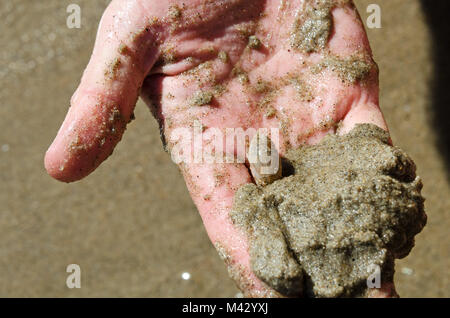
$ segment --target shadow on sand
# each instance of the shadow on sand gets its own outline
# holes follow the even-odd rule
[[[447,177],[450,181],[450,86],[450,0],[422,0],[421,3],[426,15],[427,21],[431,28],[433,39],[433,56],[435,67],[435,73],[432,85],[432,105],[434,112],[432,120],[438,135],[438,146],[444,159],[446,164]]]

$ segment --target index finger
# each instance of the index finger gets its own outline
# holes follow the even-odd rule
[[[84,73],[80,84],[71,100],[71,106],[61,127],[55,139],[45,155],[45,166],[49,174],[60,181],[69,182],[81,179],[97,168],[112,152],[133,116],[133,112],[143,80],[158,57],[158,46],[164,35],[161,31],[161,25],[157,18],[150,20],[146,19],[144,8],[139,7],[139,1],[113,1],[106,10],[101,20],[94,49],[89,63]],[[164,10],[156,5],[152,10],[156,16]]]

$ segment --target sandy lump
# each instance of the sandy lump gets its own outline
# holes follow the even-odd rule
[[[304,52],[309,53],[318,51],[326,46],[332,27],[332,17],[331,13],[332,5],[332,1],[328,0],[308,0],[306,14],[298,16],[295,21],[291,33],[291,46]]]
[[[191,100],[191,105],[194,106],[202,106],[210,104],[213,98],[214,97],[212,92],[208,91],[197,91],[193,96]]]
[[[348,58],[341,58],[334,56],[329,55],[324,57],[322,61],[312,69],[313,73],[318,73],[324,69],[328,69],[334,72],[338,75],[341,80],[353,84],[359,81],[361,81],[368,77],[372,69],[377,67],[375,63],[370,57],[367,57],[355,55]]]
[[[262,44],[260,40],[255,36],[253,35],[249,37],[248,43],[248,47],[252,49],[258,49],[260,48]]]
[[[296,49],[302,52],[307,53],[317,52],[325,48],[333,28],[333,23],[332,10],[337,7],[342,7],[351,3],[347,0],[305,0],[305,9],[300,10],[292,26],[290,34],[291,46]]]
[[[248,237],[252,270],[260,279],[280,293],[287,296],[300,295],[315,297],[350,297],[367,295],[367,280],[376,265],[381,269],[381,282],[387,282],[393,279],[395,259],[407,256],[414,245],[414,236],[420,232],[425,225],[424,200],[421,195],[422,182],[415,174],[415,163],[400,149],[390,146],[388,133],[374,125],[364,124],[357,126],[346,136],[329,135],[316,145],[305,145],[287,153],[285,164],[290,167],[291,174],[266,186],[251,184],[244,185],[236,193],[231,216],[234,223],[243,229]]]

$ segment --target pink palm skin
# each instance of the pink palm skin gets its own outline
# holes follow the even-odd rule
[[[337,73],[327,69],[320,72],[310,70],[328,54],[346,59],[356,54],[372,55],[364,28],[358,14],[351,3],[332,10],[333,29],[325,49],[318,52],[306,53],[293,49],[290,44],[290,31],[303,2],[299,0],[287,2],[280,0],[234,0],[220,1],[198,0],[113,0],[101,19],[93,54],[79,86],[71,100],[71,107],[55,139],[45,155],[45,166],[51,176],[63,182],[77,181],[95,170],[112,152],[133,116],[134,107],[139,96],[146,102],[161,125],[169,150],[173,145],[170,135],[176,128],[191,127],[194,120],[201,122],[206,132],[211,128],[281,128],[279,155],[304,143],[313,144],[329,133],[345,134],[359,123],[372,123],[388,130],[379,106],[378,72],[375,64],[365,82],[344,83]],[[191,195],[199,211],[211,241],[228,252],[227,264],[239,273],[237,283],[247,296],[280,296],[251,273],[248,244],[245,234],[233,225],[229,216],[235,191],[241,186],[253,181],[245,164],[207,163],[186,163],[179,165]],[[241,77],[235,75],[237,69],[244,70],[249,83],[266,82],[277,86],[277,92],[271,100],[276,116],[267,116],[266,110],[258,106],[265,94],[246,88]],[[219,84],[222,92],[202,106],[189,104],[193,95],[200,90],[209,89]],[[312,99],[300,98],[293,84],[282,80],[296,73],[314,92]],[[396,295],[393,284],[388,284],[370,294],[374,297],[387,297]],[[243,35],[243,30],[250,30],[262,43],[257,49],[248,49],[248,35]],[[218,183],[217,175],[226,176]],[[197,67],[206,61],[208,67]],[[169,58],[171,63],[160,62]]]

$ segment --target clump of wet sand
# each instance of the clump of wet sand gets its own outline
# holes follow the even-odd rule
[[[372,273],[374,266],[380,266],[382,282],[393,281],[394,260],[408,255],[414,245],[414,236],[422,230],[426,223],[423,198],[421,194],[422,182],[416,175],[416,166],[410,157],[401,150],[390,145],[388,133],[374,125],[365,124],[357,126],[346,136],[330,135],[317,145],[306,145],[288,153],[286,159],[293,169],[293,174],[266,186],[246,184],[237,191],[231,216],[234,223],[244,230],[249,238],[252,269],[259,278],[285,296],[304,295],[318,297],[328,297],[367,296],[367,279]]]

